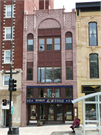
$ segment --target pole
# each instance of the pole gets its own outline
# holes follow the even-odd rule
[[[12,33],[13,27],[12,29],[13,25],[13,0],[11,0],[11,44],[10,57],[10,79],[12,79],[12,48],[13,40]],[[9,89],[10,93],[10,104],[9,117],[9,128],[8,135],[12,134],[12,128],[11,130],[12,126],[12,119],[11,108],[12,94],[12,90]]]

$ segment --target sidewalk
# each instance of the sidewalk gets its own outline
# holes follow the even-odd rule
[[[19,135],[74,135],[76,134],[71,132],[73,131],[70,129],[70,125],[44,125],[42,126],[31,126],[23,127],[19,127]],[[91,131],[87,130],[86,133],[86,135],[99,135],[99,132],[94,130],[89,130]],[[9,129],[7,128],[0,128],[0,135],[7,135],[7,133]]]

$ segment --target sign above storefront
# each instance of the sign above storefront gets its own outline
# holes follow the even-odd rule
[[[72,100],[74,99],[28,99],[27,98],[26,103],[72,103]]]

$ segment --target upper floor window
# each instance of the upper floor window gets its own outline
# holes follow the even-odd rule
[[[98,41],[97,36],[97,23],[95,22],[90,22],[89,25],[89,46],[97,46],[98,44],[98,42],[97,39]]]
[[[38,82],[43,82],[41,83],[48,82],[46,83],[51,82],[61,82],[61,68],[59,67],[38,67]]]
[[[69,87],[67,88],[66,89],[66,97],[68,98],[72,98],[73,96],[73,88]]]
[[[10,50],[5,50],[4,53],[4,63],[10,63]]]
[[[27,98],[32,98],[33,96],[33,89],[31,88],[27,88]]]
[[[70,32],[68,32],[65,34],[66,38],[66,50],[72,50],[72,33]]]
[[[27,62],[27,80],[33,80],[33,62]]]
[[[56,37],[52,38],[39,38],[39,51],[48,50],[46,51],[56,50],[60,50],[60,38],[58,37],[54,38]]]
[[[39,0],[39,9],[44,9],[44,0]]]
[[[9,80],[10,76],[8,75],[4,75],[3,84],[5,86],[9,85]]]
[[[10,18],[11,16],[11,5],[7,5],[6,8],[6,17]],[[12,7],[12,14],[13,12],[13,5]],[[13,14],[12,15],[13,17]]]
[[[33,51],[33,34],[28,34],[27,38],[28,42],[28,46],[27,50],[29,51]]]
[[[98,58],[98,54],[90,54],[90,78],[99,78],[99,69]]]
[[[66,64],[66,80],[73,80],[73,62],[71,61],[67,61]]]

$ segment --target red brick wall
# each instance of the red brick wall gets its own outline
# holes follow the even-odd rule
[[[14,36],[13,47],[14,51],[13,49],[13,63],[15,63],[11,66],[13,66],[13,69],[18,68],[22,68],[22,56],[23,40],[23,22],[24,6],[24,1],[16,1],[13,3],[15,8],[14,9],[14,13],[15,13],[13,21],[14,32],[13,36]],[[3,55],[4,50],[10,50],[11,46],[10,48],[11,44],[11,41],[7,40],[5,42],[4,38],[5,30],[4,32],[5,28],[3,27],[11,27],[11,18],[5,18],[5,8],[3,8],[7,5],[11,5],[11,1],[6,1],[6,3],[3,2],[5,1],[1,1],[1,53],[2,57],[0,58],[1,60],[1,64],[0,66],[2,70],[10,70],[10,64],[3,64],[4,62],[4,53]]]

